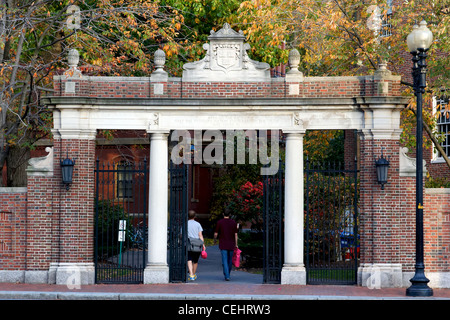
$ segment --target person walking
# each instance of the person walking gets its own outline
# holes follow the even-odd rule
[[[232,260],[234,249],[238,247],[237,243],[237,239],[238,225],[234,220],[230,218],[230,212],[229,208],[225,208],[224,213],[224,217],[217,223],[214,235],[214,242],[216,243],[218,237],[219,240],[219,249],[221,250],[223,271],[224,276],[226,281],[230,281],[230,275],[232,268]]]
[[[201,224],[195,221],[196,214],[194,210],[189,210],[188,215],[188,227],[187,225],[188,233],[188,238],[197,239],[201,239],[204,243],[203,233],[202,235],[203,230]],[[188,250],[188,260],[189,280],[193,281],[197,279],[197,275],[196,274],[198,266],[198,262],[201,252],[194,252]],[[205,246],[203,243],[203,250],[205,250]]]

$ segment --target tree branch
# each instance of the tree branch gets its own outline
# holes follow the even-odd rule
[[[437,149],[441,154],[445,161],[448,167],[450,168],[450,160],[446,154],[442,147],[435,137],[430,128],[426,123],[427,122],[423,121],[423,127],[427,133],[430,138]],[[416,112],[414,109],[410,108],[407,108],[412,111],[415,116],[417,116]]]

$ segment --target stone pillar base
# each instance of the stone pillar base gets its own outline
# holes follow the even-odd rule
[[[281,273],[281,283],[282,285],[287,284],[302,285],[306,285],[306,270],[304,266],[305,265],[283,265],[283,267]]]
[[[370,289],[391,288],[395,287],[396,288],[403,287],[402,264],[378,263],[367,263],[361,265],[358,270],[358,285],[370,288]]]
[[[162,284],[169,283],[169,269],[168,265],[147,265],[144,271],[144,284]]]
[[[95,263],[55,263],[50,266],[49,271],[49,282],[57,284],[67,285],[71,289],[77,289],[82,285],[86,285],[95,284]]]

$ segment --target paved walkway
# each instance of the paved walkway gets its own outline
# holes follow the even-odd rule
[[[110,284],[87,285],[72,289],[64,285],[0,283],[0,300],[22,299],[45,300],[162,300],[287,300],[446,300],[450,300],[450,289],[434,289],[434,297],[424,298],[416,298],[406,297],[404,288],[370,289],[366,287],[354,286],[312,285],[296,285],[262,284],[262,275],[249,273],[241,271],[232,271],[231,276],[231,281],[224,281],[221,264],[220,253],[217,247],[207,247],[208,256],[206,260],[200,258],[197,281],[178,284],[166,284],[108,285]]]
[[[87,285],[77,289],[70,289],[64,285],[28,284],[14,284],[4,283],[0,284],[0,300],[26,299],[39,300],[272,300],[399,300],[450,300],[450,289],[434,289],[434,297],[421,298],[406,297],[404,288],[369,289],[364,287],[353,286],[301,285],[285,285],[263,284],[240,283],[231,281],[220,283],[173,284],[133,285]]]

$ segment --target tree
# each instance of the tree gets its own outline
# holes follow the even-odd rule
[[[136,75],[149,74],[153,65],[151,60],[152,54],[162,43],[173,43],[183,22],[183,16],[170,8],[160,6],[158,1],[121,0],[113,1],[104,0],[100,1],[85,0],[81,1],[21,0],[0,0],[0,7],[0,170],[0,174],[7,163],[7,179],[0,178],[0,186],[5,179],[7,186],[21,186],[26,185],[25,169],[30,155],[30,150],[40,138],[51,138],[51,115],[45,106],[40,104],[40,96],[52,92],[52,77],[61,69],[67,69],[65,60],[69,49],[74,48],[80,49],[82,62],[92,67],[91,73],[109,75]]]
[[[367,74],[371,70],[376,70],[380,61],[388,61],[391,70],[401,74],[401,67],[406,66],[410,70],[410,57],[406,45],[406,36],[412,31],[412,25],[425,19],[435,38],[429,53],[428,64],[428,100],[432,96],[439,96],[443,88],[448,90],[450,86],[450,54],[449,28],[450,24],[450,8],[447,0],[409,1],[376,0],[368,2],[361,0],[304,0],[300,2],[293,0],[254,0],[242,2],[236,16],[241,27],[252,45],[252,54],[274,66],[280,63],[287,63],[286,54],[279,50],[284,42],[287,48],[298,48],[302,55],[301,70],[308,76],[357,75]],[[405,119],[414,114],[415,102],[410,89],[404,92],[411,98],[411,103],[403,115]],[[424,119],[429,119],[425,127],[431,128],[428,132],[431,138],[437,136],[433,131],[435,123],[430,109]],[[413,128],[409,125],[404,131],[412,139],[410,133]],[[403,80],[403,85],[412,86],[410,82]],[[413,138],[410,144],[416,145]],[[434,138],[433,142],[437,145],[438,141]],[[405,126],[412,122],[405,121]]]
[[[344,163],[344,134],[343,130],[319,130],[321,131],[312,130],[306,132],[304,140],[304,152],[305,154],[311,162],[326,163]]]
[[[214,184],[213,195],[211,201],[211,220],[215,220],[221,216],[226,206],[231,202],[236,200],[235,190],[240,190],[241,186],[248,182],[252,184],[257,185],[261,180],[260,170],[261,165],[248,164],[230,165],[224,164],[215,169],[214,176]]]
[[[174,42],[164,44],[163,49],[169,58],[166,64],[166,68],[172,74],[176,76],[181,76],[184,63],[198,60],[204,56],[203,44],[207,42],[211,29],[216,31],[222,27],[225,22],[232,23],[234,18],[234,14],[243,0],[194,0],[190,1],[178,0],[161,0],[161,5],[171,8],[172,11],[177,12],[184,17],[184,23],[181,27],[179,35]]]

